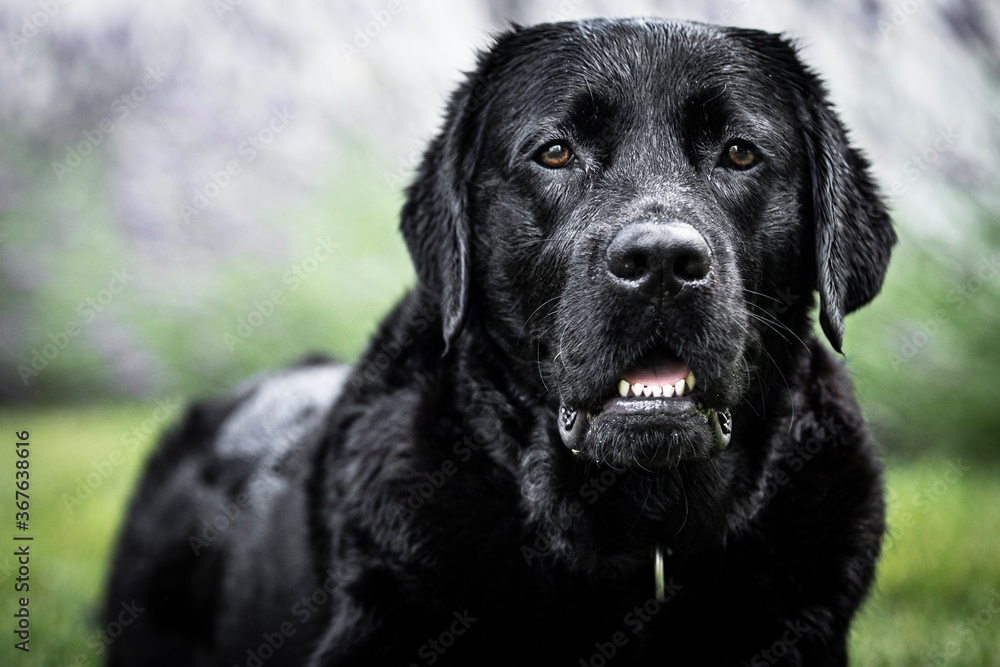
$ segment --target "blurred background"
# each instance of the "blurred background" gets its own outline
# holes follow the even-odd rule
[[[380,318],[414,279],[396,223],[402,192],[438,122],[447,95],[495,33],[508,25],[599,16],[650,15],[701,20],[783,32],[798,40],[804,59],[823,75],[855,143],[868,151],[901,235],[881,297],[847,320],[845,353],[867,416],[888,464],[891,527],[877,593],[854,629],[856,664],[1000,664],[1000,473],[1000,343],[1000,5],[989,0],[699,0],[523,0],[319,2],[306,1],[184,0],[161,4],[108,0],[6,0],[0,7],[0,285],[0,478],[13,480],[12,431],[32,431],[37,545],[38,578],[32,654],[0,648],[25,664],[100,664],[102,641],[94,612],[117,524],[151,444],[188,398],[224,390],[245,376],[321,350],[351,361],[357,355]],[[0,602],[13,607],[11,557],[0,556]]]

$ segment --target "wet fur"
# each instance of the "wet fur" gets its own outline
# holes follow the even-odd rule
[[[877,294],[895,238],[862,156],[850,146],[820,83],[781,36],[684,22],[594,21],[513,29],[500,36],[452,97],[443,129],[430,145],[403,209],[401,226],[419,281],[385,320],[360,361],[350,370],[318,361],[249,383],[231,397],[194,405],[152,458],[121,536],[108,593],[108,621],[123,600],[145,609],[110,647],[109,665],[241,665],[282,627],[293,629],[265,665],[584,664],[613,647],[615,664],[845,665],[849,623],[870,587],[884,529],[881,470],[840,360],[813,337],[809,316],[818,294],[821,328],[839,351],[845,315]],[[702,425],[596,422],[579,457],[565,449],[556,430],[559,401],[598,411],[625,367],[650,345],[664,341],[694,370],[707,404],[733,407],[734,438],[726,452],[711,451]],[[602,253],[618,229],[639,219],[684,220],[697,228],[712,246],[714,282],[673,302],[650,305],[620,294],[603,278]],[[736,174],[718,170],[718,152],[732,132],[754,136],[767,158],[759,168]],[[529,159],[539,141],[569,137],[580,155],[577,170],[547,171]],[[653,602],[653,551],[658,545],[666,556],[667,601]],[[202,546],[196,540],[220,514],[235,515]],[[443,654],[428,643],[461,628]],[[672,464],[653,468],[637,464],[661,453]]]

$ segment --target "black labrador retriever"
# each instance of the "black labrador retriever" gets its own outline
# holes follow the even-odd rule
[[[861,153],[851,147],[820,83],[785,38],[757,31],[660,20],[590,20],[512,29],[498,39],[452,96],[443,129],[430,145],[403,208],[401,227],[419,276],[353,368],[315,360],[247,384],[229,397],[195,404],[153,457],[130,509],[111,576],[105,620],[115,622],[124,603],[137,613],[109,648],[110,665],[608,665],[844,665],[850,621],[870,586],[885,524],[881,469],[841,363],[811,332],[815,293],[825,338],[839,352],[845,317],[879,292],[895,236]]]

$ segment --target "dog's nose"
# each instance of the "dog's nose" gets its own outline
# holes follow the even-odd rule
[[[711,254],[706,240],[694,227],[685,223],[634,222],[627,225],[615,236],[608,249],[608,270],[616,278],[625,282],[629,289],[661,293],[676,294],[684,285],[702,280],[708,275],[711,265]]]

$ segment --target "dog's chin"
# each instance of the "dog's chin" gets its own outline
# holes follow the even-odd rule
[[[676,466],[680,461],[703,459],[715,456],[729,445],[732,434],[732,420],[729,410],[706,407],[693,398],[617,398],[609,400],[600,412],[579,412],[565,405],[560,408],[560,434],[565,445],[578,457],[619,468],[646,470]]]

